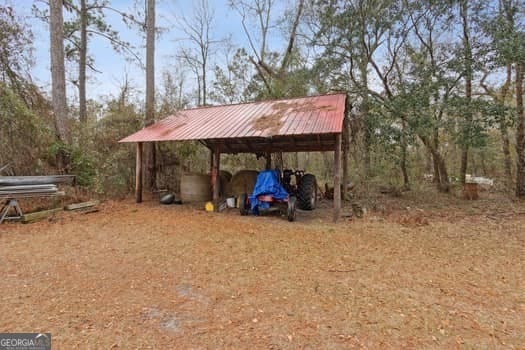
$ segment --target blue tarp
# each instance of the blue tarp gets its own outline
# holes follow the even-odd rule
[[[288,193],[280,183],[279,180],[279,174],[278,170],[265,170],[267,171],[262,171],[258,174],[255,186],[254,187],[252,195],[249,197],[251,205],[252,212],[257,216],[259,209],[269,209],[269,202],[261,202],[256,198],[261,195],[272,195],[274,199],[279,200],[283,200],[288,198]]]

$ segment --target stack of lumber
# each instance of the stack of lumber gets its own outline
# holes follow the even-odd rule
[[[0,198],[25,198],[41,196],[55,196],[59,193],[56,185],[52,184],[33,184],[29,185],[4,186],[0,186]]]

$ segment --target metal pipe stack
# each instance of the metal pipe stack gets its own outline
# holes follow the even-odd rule
[[[54,184],[38,184],[36,185],[29,185],[7,186],[0,186],[0,198],[24,198],[40,196],[54,196],[58,194],[58,187]]]
[[[48,176],[0,176],[0,186],[7,186],[30,185],[40,185],[59,184],[63,184],[74,185],[75,175],[50,175]]]
[[[0,198],[23,198],[49,196],[55,196],[62,193],[58,191],[57,184],[65,184],[74,185],[75,175],[50,175],[48,176],[0,176]]]

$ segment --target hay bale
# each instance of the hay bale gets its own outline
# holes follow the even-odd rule
[[[241,170],[236,173],[233,176],[230,183],[231,189],[230,195],[239,196],[244,193],[251,194],[255,185],[258,173],[258,171],[254,170]]]
[[[232,175],[231,173],[227,171],[221,170],[219,173],[220,184],[219,191],[221,197],[225,197],[231,194],[231,183]]]
[[[223,178],[226,182],[230,182],[232,178],[232,174],[229,172],[225,170],[220,170],[219,175],[222,181]]]

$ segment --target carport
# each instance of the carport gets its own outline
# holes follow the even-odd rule
[[[271,169],[271,154],[282,152],[299,152],[334,151],[334,222],[339,218],[341,206],[341,169],[343,168],[343,183],[347,184],[347,155],[342,143],[346,140],[347,122],[346,93],[335,93],[326,95],[228,105],[202,107],[182,110],[119,141],[137,143],[136,162],[136,198],[138,203],[142,202],[143,142],[177,141],[199,141],[211,151],[211,178],[214,202],[219,202],[218,176],[220,168],[220,154],[252,153],[266,158],[266,167]]]

